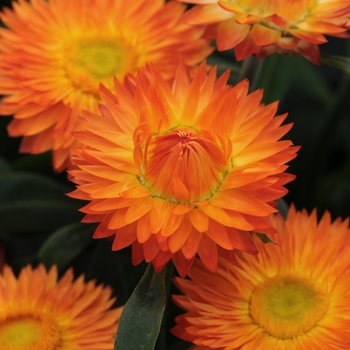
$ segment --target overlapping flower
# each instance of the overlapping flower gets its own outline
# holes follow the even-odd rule
[[[322,1],[312,0],[301,1],[289,0],[266,1],[248,0],[178,0],[191,3],[198,4],[186,13],[183,18],[186,23],[194,25],[206,25],[205,38],[217,38],[217,46],[220,51],[234,48],[236,59],[242,60],[253,54],[261,58],[276,52],[283,53],[301,54],[316,64],[320,62],[318,45],[326,42],[325,34],[340,37],[348,37],[345,30],[349,29],[350,5],[350,0],[326,0]]]
[[[201,38],[204,29],[187,26],[178,20],[187,8],[183,4],[161,0],[141,0],[137,1],[117,0],[33,0],[27,1],[21,0],[13,3],[13,10],[4,7],[0,18],[7,28],[0,28],[0,94],[5,95],[0,104],[0,115],[15,115],[7,130],[11,136],[24,136],[19,151],[35,154],[53,150],[53,166],[56,171],[63,171],[69,164],[70,148],[75,141],[70,132],[81,129],[78,118],[82,108],[97,113],[97,106],[100,101],[98,94],[99,83],[112,88],[114,75],[121,79],[126,73],[133,73],[147,62],[154,62],[167,80],[172,77],[180,58],[190,67],[197,65],[212,51],[207,41]]]
[[[288,167],[284,164],[293,158],[298,147],[292,147],[292,141],[278,141],[290,129],[291,124],[281,126],[287,114],[276,116],[277,102],[266,106],[261,103],[262,93],[261,89],[248,95],[248,83],[245,79],[234,87],[226,85],[228,71],[216,80],[216,68],[207,75],[207,67],[203,63],[192,81],[188,76],[184,66],[179,65],[172,90],[153,65],[139,71],[136,80],[130,74],[123,83],[115,81],[115,95],[103,86],[101,90],[102,105],[98,114],[83,111],[82,123],[84,130],[75,134],[81,146],[75,149],[73,161],[80,169],[69,172],[78,188],[71,196],[91,202],[81,209],[86,215],[84,222],[100,222],[93,237],[98,238],[114,236],[113,249],[118,250],[132,244],[134,265],[143,260],[151,261],[158,272],[171,258],[182,276],[186,275],[197,253],[209,270],[216,271],[218,250],[229,260],[234,260],[234,249],[242,250],[256,255],[257,250],[251,236],[251,230],[269,234],[275,232],[263,218],[276,211],[273,206],[275,200],[288,192],[283,186],[295,177],[284,172]]]
[[[321,349],[334,350],[348,349],[350,345],[350,304],[349,283],[350,265],[349,256],[350,236],[349,219],[342,222],[339,218],[332,223],[329,212],[325,213],[318,224],[315,210],[310,216],[304,211],[298,212],[292,206],[285,221],[280,215],[272,216],[270,220],[277,232],[274,238],[278,245],[264,244],[257,239],[256,244],[260,252],[257,256],[238,253],[236,266],[221,259],[217,274],[210,274],[197,258],[189,274],[191,280],[176,279],[176,284],[185,295],[174,297],[175,302],[188,312],[177,318],[177,325],[172,332],[181,338],[197,344],[192,349],[250,350],[261,349],[304,349],[317,350]]]
[[[74,281],[72,270],[68,270],[61,279],[57,281],[57,268],[53,267],[47,273],[44,266],[40,265],[34,269],[29,266],[22,269],[17,279],[9,267],[5,266],[0,278],[0,348],[4,350],[80,350],[113,349],[115,332],[121,311],[121,308],[109,310],[114,301],[111,297],[111,291],[109,287],[96,286],[94,282],[85,283],[83,276]]]

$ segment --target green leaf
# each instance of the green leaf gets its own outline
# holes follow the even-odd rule
[[[307,60],[301,56],[297,57],[274,54],[264,59],[264,63],[261,72],[257,86],[264,89],[264,93],[263,98],[264,102],[268,103],[279,100],[281,101],[291,93],[294,86],[297,85],[299,91],[300,91],[315,98],[315,100],[324,103],[328,102],[330,99],[330,92],[326,83],[320,74],[318,67],[312,64]]]
[[[287,203],[284,198],[280,198],[277,200],[277,204],[276,208],[285,219],[288,215],[289,207]]]
[[[256,233],[257,237],[265,244],[271,243],[277,245],[277,243],[270,239],[269,236],[265,235],[267,234]]]
[[[279,100],[282,100],[287,93],[293,83],[295,79],[296,73],[300,64],[300,60],[294,57],[281,55],[279,54],[274,54],[264,59],[263,65],[260,74],[257,85],[257,87],[264,89],[264,93],[263,98],[264,102],[269,103]]]
[[[125,305],[119,323],[114,345],[114,349],[133,350],[153,350],[159,333],[165,307],[166,298],[165,275],[166,275],[165,268],[158,274],[155,271],[151,263],[148,266],[144,275],[139,282],[131,296]]]
[[[47,230],[51,231],[70,223],[82,220],[82,215],[78,210],[81,206],[81,202],[72,199],[64,194],[70,190],[70,188],[48,177],[28,172],[20,172],[6,171],[0,173],[0,218],[0,230],[11,232],[28,232],[43,231]]]
[[[229,69],[231,70],[231,74],[234,75],[238,76],[240,73],[240,64],[234,61],[233,51],[228,57],[228,55],[222,52],[216,51],[214,51],[214,53],[210,55],[207,59],[207,63],[210,65],[217,65],[218,67],[218,74],[220,75],[225,71]]]
[[[350,58],[342,56],[333,55],[322,53],[321,56],[321,62],[334,67],[340,69],[349,74],[350,74]]]
[[[249,92],[253,92],[257,89],[257,85],[259,81],[264,61],[263,59],[259,59],[255,56],[251,56],[244,60],[241,69],[240,73],[239,80],[247,79],[249,82]]]
[[[96,225],[90,224],[83,224],[79,222],[68,225],[61,228],[52,233],[46,241],[42,245],[37,255],[38,257],[45,265],[48,269],[54,264],[58,265],[59,271],[63,271],[66,266],[71,262],[71,260],[81,253],[92,241],[92,235],[96,228]]]
[[[239,75],[241,71],[241,63],[237,63],[234,59],[233,50],[229,53],[216,51],[207,58],[207,63],[212,66],[217,65],[217,75],[220,76],[227,70],[230,70],[230,75],[228,79],[228,84],[235,85],[239,80]]]

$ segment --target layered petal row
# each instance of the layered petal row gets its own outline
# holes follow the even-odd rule
[[[136,78],[129,74],[122,83],[116,79],[114,93],[102,86],[100,94],[103,103],[98,114],[84,111],[82,115],[83,131],[74,133],[81,146],[76,148],[72,161],[80,169],[69,171],[78,189],[69,195],[90,202],[81,209],[86,214],[84,222],[99,222],[94,238],[114,237],[112,249],[118,250],[131,245],[133,263],[152,262],[158,272],[171,258],[181,276],[186,276],[197,253],[209,270],[216,271],[219,250],[228,260],[234,260],[234,250],[242,250],[254,255],[258,252],[252,237],[252,231],[269,234],[276,231],[263,219],[276,210],[274,201],[287,193],[284,185],[295,177],[286,173],[286,163],[295,157],[298,147],[293,146],[291,141],[279,139],[291,128],[291,124],[282,125],[287,114],[276,116],[277,102],[267,105],[261,104],[262,90],[248,94],[248,83],[246,79],[233,87],[226,84],[229,72],[224,73],[220,78],[216,79],[216,67],[208,73],[207,65],[202,64],[192,80],[183,65],[179,64],[173,86],[169,85],[153,65],[140,69]]]
[[[287,0],[267,1],[245,0],[177,0],[185,2],[197,4],[183,16],[183,22],[197,26],[206,26],[205,37],[217,40],[217,46],[219,50],[225,50],[233,48],[237,60],[242,60],[252,55],[262,58],[276,52],[284,54],[302,55],[314,63],[319,64],[320,58],[318,46],[327,41],[325,34],[340,37],[349,37],[346,31],[349,29],[350,7],[350,0],[327,0],[323,1],[307,0],[303,1]]]

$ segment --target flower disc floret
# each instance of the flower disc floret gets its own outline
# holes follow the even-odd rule
[[[315,209],[310,215],[305,211],[298,212],[292,205],[285,220],[280,214],[272,214],[268,220],[277,231],[274,239],[277,244],[265,244],[256,237],[254,239],[260,254],[254,256],[238,252],[235,265],[220,258],[217,274],[210,273],[199,259],[196,259],[187,280],[176,278],[175,284],[184,295],[174,295],[174,302],[187,311],[176,319],[177,326],[171,330],[177,336],[195,344],[192,349],[216,349],[220,350],[257,349],[274,349],[347,350],[350,345],[350,316],[349,275],[350,271],[349,252],[350,235],[349,218],[343,221],[339,218],[332,222],[329,212],[326,212],[318,223]]]
[[[82,275],[73,282],[73,270],[69,270],[58,280],[58,267],[54,266],[47,272],[43,265],[39,265],[36,269],[29,266],[22,268],[17,279],[10,267],[5,266],[0,276],[0,350],[54,350],[73,349],[80,350],[113,349],[115,333],[121,312],[121,308],[109,310],[116,299],[110,297],[112,292],[109,287],[96,286],[92,281],[85,283]]]
[[[228,71],[216,80],[216,68],[209,71],[204,62],[191,80],[184,65],[179,65],[172,89],[153,65],[140,69],[136,79],[129,75],[125,79],[124,84],[115,79],[115,95],[105,87],[101,87],[101,98],[100,115],[83,112],[82,123],[84,130],[74,134],[82,146],[75,148],[74,164],[81,169],[69,171],[78,189],[69,195],[73,197],[90,201],[81,211],[86,212],[85,222],[101,222],[93,236],[97,238],[114,236],[112,249],[119,250],[129,245],[133,246],[133,263],[137,264],[143,260],[152,261],[157,272],[172,258],[181,276],[186,275],[197,253],[208,268],[214,272],[217,268],[217,256],[219,250],[230,260],[234,260],[234,249],[243,250],[252,254],[258,253],[251,236],[253,231],[269,234],[275,231],[263,218],[276,211],[273,201],[285,194],[284,184],[295,178],[284,172],[287,167],[285,163],[294,158],[298,147],[292,147],[291,141],[279,139],[290,129],[291,125],[281,125],[286,115],[276,116],[277,102],[266,106],[261,103],[262,90],[248,95],[248,83],[246,79],[234,87],[226,85]]]
[[[180,18],[186,9],[185,5],[173,1],[157,0],[140,0],[136,1],[122,0],[47,0],[13,1],[13,9],[3,8],[0,18],[5,27],[0,28],[0,94],[4,96],[0,105],[0,115],[14,115],[8,127],[8,135],[16,137],[23,136],[19,152],[35,154],[53,150],[53,170],[60,172],[67,168],[70,164],[71,147],[76,141],[71,132],[82,129],[78,118],[82,109],[97,113],[100,101],[99,92],[100,82],[112,90],[114,77],[121,79],[128,73],[134,74],[139,67],[143,67],[148,62],[154,62],[166,80],[173,79],[177,64],[181,60],[194,70],[213,50],[208,40],[202,38],[203,28],[197,28],[181,23]]]

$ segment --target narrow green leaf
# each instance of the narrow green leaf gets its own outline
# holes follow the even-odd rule
[[[284,198],[280,198],[277,200],[277,204],[276,208],[284,218],[286,218],[288,214],[289,208],[288,204],[285,200]]]
[[[300,64],[300,60],[296,58],[282,55],[278,54],[274,54],[264,59],[257,85],[258,88],[264,88],[264,93],[263,98],[264,102],[269,103],[279,100],[282,100],[287,93],[293,83],[295,79],[296,73]]]
[[[218,74],[221,75],[225,70],[230,69],[232,75],[238,76],[241,73],[240,64],[234,61],[234,56],[232,51],[228,56],[225,52],[214,51],[214,53],[210,55],[207,59],[207,63],[210,65],[217,65],[218,67]]]
[[[270,239],[269,236],[265,235],[267,234],[256,233],[257,237],[265,244],[271,243],[277,245],[277,243]]]
[[[321,56],[321,62],[329,65],[342,70],[347,73],[350,74],[350,58],[342,56],[333,55],[322,53]]]
[[[58,268],[61,272],[71,261],[71,260],[81,253],[92,241],[92,235],[97,226],[90,224],[83,224],[79,222],[68,225],[61,228],[52,233],[46,241],[42,245],[37,255],[38,257],[45,265],[48,269],[54,264],[58,265]]]
[[[8,171],[4,172],[0,172],[0,215],[1,219],[0,224],[0,230],[11,232],[35,232],[47,230],[51,231],[59,228],[67,224],[81,220],[82,214],[77,210],[81,207],[81,203],[64,195],[71,189],[59,182],[54,180],[49,177],[28,172],[19,172]]]
[[[249,83],[249,91],[252,92],[256,90],[260,77],[264,61],[263,59],[259,59],[255,56],[251,56],[244,60],[241,69],[239,80],[248,79]]]
[[[144,275],[141,279],[125,306],[121,315],[115,340],[114,347],[115,350],[153,350],[159,333],[165,307],[166,298],[165,275],[166,275],[165,268],[158,274],[154,271],[152,264],[150,263],[147,268]]]

